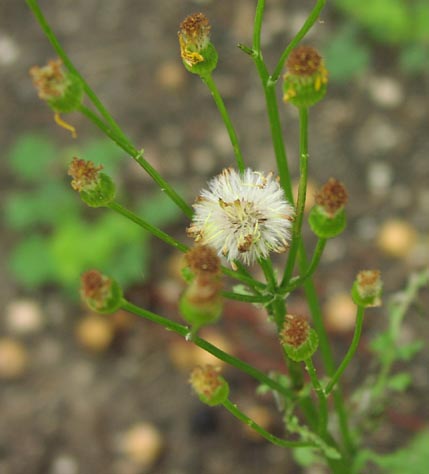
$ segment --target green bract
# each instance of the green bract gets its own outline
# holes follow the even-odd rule
[[[201,393],[197,393],[200,401],[210,406],[214,406],[223,404],[228,398],[229,394],[229,385],[223,377],[219,376],[218,375],[218,379],[221,384],[211,395],[212,396],[207,396]]]
[[[185,292],[180,299],[179,304],[179,310],[185,321],[192,325],[193,331],[194,332],[203,326],[214,323],[218,320],[222,312],[223,304],[221,297],[217,297],[206,303],[193,303],[185,290]]]
[[[327,90],[327,83],[321,78],[317,79],[313,76],[300,76],[291,74],[287,74],[284,79],[283,86],[284,100],[299,108],[307,108],[315,104],[324,98]]]
[[[209,43],[206,48],[205,48],[198,53],[204,58],[204,60],[195,64],[191,65],[184,60],[183,59],[183,63],[186,69],[190,72],[196,74],[200,76],[205,76],[211,74],[214,69],[216,68],[218,59],[218,54],[215,48],[212,43]]]
[[[87,205],[91,207],[102,207],[107,205],[114,200],[116,192],[116,188],[114,183],[111,178],[107,175],[103,173],[98,173],[97,181],[94,185],[93,189],[80,191],[80,196]]]
[[[67,113],[78,109],[82,102],[83,96],[83,86],[81,81],[78,77],[68,71],[65,75],[67,81],[67,85],[64,90],[64,92],[59,96],[50,98],[47,102],[50,107],[56,112],[61,113]]]
[[[328,239],[335,237],[342,233],[346,226],[346,215],[344,209],[340,209],[333,217],[328,216],[327,214],[321,206],[316,205],[311,210],[309,216],[309,224],[312,230],[319,238]]]
[[[357,281],[355,281],[352,287],[351,294],[353,301],[357,306],[366,307],[375,307],[381,305],[381,291],[371,296],[363,297],[360,295],[358,287],[359,285]]]
[[[118,310],[119,310],[122,305],[123,300],[122,299],[123,295],[122,290],[118,283],[114,280],[110,279],[111,282],[108,295],[103,299],[98,298],[96,299],[88,297],[84,298],[86,303],[90,309],[94,311],[102,314],[106,314],[113,313]]]
[[[282,344],[285,351],[289,358],[296,362],[301,362],[312,357],[312,356],[316,351],[318,347],[319,339],[317,334],[314,329],[310,328],[306,341],[297,347],[289,344]]]

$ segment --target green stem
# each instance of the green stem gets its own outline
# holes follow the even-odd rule
[[[250,287],[256,291],[263,291],[267,289],[265,284],[254,279],[253,277],[243,273],[238,270],[233,270],[227,267],[222,266],[222,272],[226,275],[248,285]]]
[[[284,294],[290,293],[303,284],[306,280],[312,276],[318,266],[321,257],[327,241],[326,239],[319,238],[316,245],[313,255],[312,259],[307,269],[304,274],[300,276],[290,280],[290,285],[281,289]]]
[[[276,292],[276,279],[271,259],[269,257],[267,258],[263,258],[259,259],[259,263],[264,274],[266,279],[268,288],[274,293]]]
[[[357,310],[355,328],[353,338],[350,346],[345,356],[340,365],[335,372],[330,381],[325,388],[325,393],[328,395],[334,388],[338,381],[350,362],[356,351],[359,343],[362,330],[365,307],[361,306],[357,306]]]
[[[268,71],[263,59],[261,48],[261,36],[262,22],[265,5],[265,0],[258,0],[254,21],[253,48],[252,56],[260,78],[264,92],[272,139],[281,186],[288,200],[293,204],[293,196],[291,188],[291,182],[287,159],[286,152],[283,140],[283,134],[281,128],[276,96],[274,87],[270,84]]]
[[[132,221],[161,240],[170,245],[174,247],[182,252],[186,252],[189,248],[175,239],[171,236],[160,229],[152,225],[115,201],[112,201],[108,206],[110,209]]]
[[[126,139],[117,136],[93,111],[82,105],[79,110],[84,115],[89,119],[102,131],[137,162],[148,174],[156,183],[182,211],[187,217],[191,218],[193,214],[192,208],[185,202],[183,198],[179,196],[172,186],[166,181],[160,175],[143,157],[143,151],[138,150]]]
[[[240,173],[244,173],[245,165],[243,159],[236,132],[229,115],[221,95],[215,83],[211,74],[205,76],[201,76],[202,81],[206,84],[210,91],[223,120],[226,128],[228,132],[235,156],[238,169]]]
[[[290,448],[316,446],[312,443],[301,441],[292,441],[279,438],[268,432],[245,414],[240,410],[238,409],[237,405],[232,403],[228,398],[222,405],[235,417],[242,422],[247,425],[260,435],[271,443],[278,446]]]
[[[320,383],[313,363],[311,358],[306,360],[305,361],[306,370],[309,374],[312,385],[315,391],[319,401],[319,424],[318,428],[319,434],[322,438],[325,437],[327,429],[328,412],[326,395]]]
[[[100,100],[83,77],[76,68],[60,44],[54,33],[50,27],[39,6],[37,0],[26,0],[29,7],[32,11],[49,41],[63,63],[71,73],[78,77],[82,84],[85,92],[88,97],[112,129],[114,131],[123,138],[125,138],[125,136],[120,128],[104,106]]]
[[[277,392],[288,398],[293,397],[293,393],[287,388],[278,383],[259,370],[243,361],[223,351],[207,341],[195,335],[191,342],[208,352],[220,360],[242,371],[258,381],[259,383],[264,384]],[[166,328],[166,329],[174,332],[188,339],[190,333],[190,329],[183,325],[139,307],[123,299],[122,309],[140,316]]]
[[[300,107],[299,112],[300,144],[299,143],[300,166],[300,175],[295,220],[292,232],[292,241],[285,270],[282,281],[281,286],[286,286],[291,278],[293,272],[301,238],[301,232],[304,214],[306,195],[308,171],[308,108]]]
[[[228,291],[224,291],[223,290],[222,295],[226,298],[239,301],[251,303],[262,303],[260,304],[269,303],[272,299],[273,301],[273,295],[269,294],[261,295],[250,295],[238,293]]]
[[[322,358],[327,374],[332,376],[335,371],[334,361],[329,341],[323,321],[323,316],[320,307],[316,291],[312,280],[308,279],[304,284],[304,289],[309,309],[312,316],[312,321],[319,338],[319,346]],[[343,440],[348,453],[351,454],[355,451],[353,440],[349,429],[347,412],[346,412],[340,387],[338,385],[336,389],[333,393],[335,409],[337,413],[340,428]],[[303,244],[301,242],[299,252],[299,262],[300,270],[303,274],[307,266],[307,260]]]
[[[95,114],[84,106],[80,106],[80,111],[89,118],[108,136],[112,139],[123,149],[134,158],[159,186],[178,206],[183,211],[186,216],[191,217],[193,213],[192,209],[143,157],[141,152],[135,149],[127,137],[82,76],[73,64],[61,46],[54,33],[50,27],[39,6],[37,0],[26,0],[29,7],[32,11],[48,39],[58,55],[70,72],[79,78],[83,85],[84,90],[88,97],[104,119],[106,124]]]
[[[270,82],[275,83],[277,82],[281,74],[284,64],[290,53],[299,43],[303,39],[314,24],[317,20],[321,11],[326,4],[326,0],[318,0],[315,6],[301,28],[283,52],[275,68],[273,73],[270,78]]]

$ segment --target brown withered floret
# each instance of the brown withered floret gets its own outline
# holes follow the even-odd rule
[[[99,302],[101,306],[105,301],[109,294],[110,294],[112,281],[108,278],[102,275],[99,271],[95,270],[90,270],[81,275],[81,294],[84,299],[90,299],[95,302]]]
[[[287,315],[285,322],[281,331],[280,336],[282,343],[290,345],[294,347],[299,347],[308,339],[310,327],[306,318],[301,316]]]
[[[358,273],[357,278],[358,290],[361,297],[371,297],[377,295],[381,291],[382,285],[380,276],[381,274],[379,270],[363,270]]]
[[[322,63],[322,59],[318,52],[312,47],[308,46],[299,46],[292,51],[287,61],[287,69],[289,73],[299,75],[303,75],[308,76],[313,74],[318,71]]]
[[[73,189],[79,192],[88,188],[96,184],[98,180],[98,175],[100,170],[104,167],[101,165],[97,167],[93,162],[81,159],[74,157],[68,169],[68,174],[74,179],[70,182]]]
[[[202,367],[200,366],[195,368],[191,373],[189,381],[192,386],[197,393],[209,397],[213,396],[216,391],[222,384],[222,383],[219,377],[220,368],[209,365],[206,365]]]
[[[179,35],[181,35],[186,42],[193,42],[198,49],[200,41],[205,41],[209,34],[211,27],[207,18],[203,13],[196,13],[186,17],[180,24],[180,28]]]
[[[342,183],[334,178],[330,178],[328,181],[315,196],[315,202],[324,209],[327,214],[333,217],[339,209],[340,210],[346,204],[348,199],[348,195],[346,189]]]
[[[38,91],[39,97],[43,100],[48,100],[63,94],[68,82],[65,76],[62,66],[62,61],[59,59],[55,60],[50,60],[47,65],[43,67],[35,66],[32,67],[29,72],[33,80],[33,82]]]
[[[188,265],[192,271],[196,274],[211,275],[215,275],[219,274],[221,265],[220,259],[213,248],[209,246],[205,245],[196,245],[189,250],[185,255],[185,260]]]

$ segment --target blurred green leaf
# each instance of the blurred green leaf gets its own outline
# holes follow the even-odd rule
[[[158,192],[157,193],[149,197],[144,198],[137,207],[139,216],[140,215],[153,225],[158,226],[162,226],[173,222],[181,217],[181,215],[176,206],[164,193]]]
[[[29,235],[12,249],[9,259],[9,265],[12,273],[18,281],[28,289],[34,289],[55,279],[55,264],[48,242],[42,236],[34,235]]]
[[[44,182],[49,171],[49,166],[56,157],[56,149],[52,142],[42,136],[33,134],[25,134],[18,138],[12,147],[9,153],[9,160],[10,166],[14,173],[22,179],[31,182]]]
[[[381,455],[373,454],[369,458],[390,474],[426,474],[428,469],[429,431],[422,431],[405,447],[391,454]]]
[[[21,230],[43,224],[49,224],[55,226],[58,222],[71,215],[79,212],[80,203],[73,192],[68,190],[62,183],[52,182],[46,182],[43,187],[39,187],[33,191],[26,191],[11,193],[7,198],[4,206],[5,220],[8,226],[15,230]]]
[[[409,386],[411,383],[412,379],[410,374],[406,372],[401,372],[390,377],[388,382],[387,387],[393,390],[401,392],[406,390]]]
[[[414,74],[421,73],[425,71],[429,71],[429,46],[421,44],[412,44],[408,45],[404,45],[400,55],[400,66],[403,71],[407,73]],[[429,18],[427,23],[429,25]]]
[[[425,344],[421,341],[417,340],[405,345],[399,346],[398,345],[397,352],[397,358],[401,360],[409,361],[410,360],[420,351],[421,351]]]
[[[356,29],[349,24],[345,26],[335,34],[329,38],[329,41],[323,46],[324,56],[329,73],[330,79],[340,82],[346,81],[364,72],[368,67],[370,60],[370,53],[368,47],[363,44],[359,41]]]
[[[85,143],[85,145],[82,150],[82,158],[92,161],[96,164],[102,164],[104,172],[112,177],[118,173],[118,169],[123,163],[125,159],[124,154],[114,142],[104,139],[94,139]]]

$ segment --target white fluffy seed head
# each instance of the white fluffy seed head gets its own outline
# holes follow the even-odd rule
[[[271,173],[265,175],[247,168],[242,175],[229,167],[209,182],[209,188],[203,190],[194,205],[195,212],[192,223],[188,230],[189,235],[194,238],[196,242],[211,246],[217,250],[218,254],[225,256],[230,261],[239,260],[248,265],[253,264],[257,259],[267,257],[270,252],[280,253],[287,249],[294,213],[294,209],[285,198],[284,193],[278,182]]]

